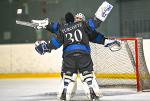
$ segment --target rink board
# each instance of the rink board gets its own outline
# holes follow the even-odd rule
[[[60,76],[61,67],[62,61],[62,47],[59,49],[55,51],[52,51],[51,54],[47,53],[44,55],[40,55],[37,53],[36,52],[34,48],[34,44],[13,44],[9,45],[5,44],[7,45],[0,45],[0,55],[1,53],[0,62],[0,78],[54,78],[59,78]],[[126,79],[134,79],[136,75],[132,74],[96,74],[97,78],[107,78],[109,77],[110,79],[115,78],[121,78],[119,77]],[[148,69],[150,68],[150,62],[147,61],[150,61],[150,53],[149,49],[150,49],[149,43],[150,45],[150,40],[146,39],[148,40],[144,40],[144,44],[143,45],[144,49],[144,53]]]

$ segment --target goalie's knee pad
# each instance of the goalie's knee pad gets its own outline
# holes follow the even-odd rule
[[[65,100],[69,101],[71,98],[75,93],[77,87],[76,82],[77,78],[77,74],[75,73],[64,73],[63,78],[61,83],[61,87],[57,97],[61,99],[61,100]]]
[[[85,92],[89,99],[96,99],[102,97],[102,93],[100,91],[99,87],[97,83],[96,78],[93,72],[86,71],[82,73],[80,73],[80,77],[83,85],[83,87],[85,91]]]

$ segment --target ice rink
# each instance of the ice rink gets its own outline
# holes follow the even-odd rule
[[[57,96],[61,83],[60,73],[64,73],[72,80],[66,80],[68,83],[74,80],[75,76],[69,77],[70,74],[75,74],[75,70],[70,70],[76,68],[82,75],[83,80],[91,87],[91,78],[97,78],[98,84],[109,88],[99,88],[104,96],[97,101],[150,101],[150,5],[150,0],[0,0],[1,15],[0,18],[0,82],[0,101],[60,101]],[[89,101],[83,89],[80,79],[78,78],[76,95],[70,101]],[[135,86],[136,84],[137,88],[111,88],[110,87],[124,87],[122,86],[131,87]],[[137,92],[139,89],[149,90],[149,91]],[[94,75],[90,74],[94,71]]]
[[[55,79],[49,78],[45,79],[41,78],[43,79],[0,79],[0,101],[58,101],[56,97],[57,92],[60,84],[60,79]],[[104,96],[98,101],[150,101],[150,92],[138,92],[137,94],[136,90],[122,89],[112,89],[108,88],[106,89],[101,89]],[[76,94],[72,99],[72,101],[88,101],[88,100],[83,91],[82,86],[80,80],[78,80],[78,86]]]

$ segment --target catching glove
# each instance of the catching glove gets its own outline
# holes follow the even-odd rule
[[[119,40],[105,39],[104,46],[105,47],[110,47],[108,48],[112,51],[118,51],[122,48],[121,45],[121,41]]]

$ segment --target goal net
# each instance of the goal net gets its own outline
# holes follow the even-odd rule
[[[143,47],[143,43],[142,38],[123,38],[119,39],[122,40],[121,47],[122,47],[121,50],[113,52],[107,47],[102,46],[104,45],[95,44],[91,43],[91,47],[92,51],[91,53],[94,64],[94,70],[96,74],[98,83],[100,87],[133,87],[137,89],[137,91],[142,91],[150,89],[150,77],[146,64],[144,56]]]

